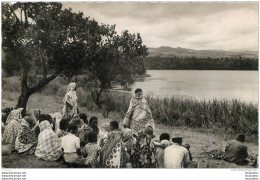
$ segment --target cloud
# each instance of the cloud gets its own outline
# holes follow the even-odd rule
[[[103,2],[85,2],[83,3],[64,3],[65,7],[72,7],[73,11],[82,11],[87,16],[93,17],[99,22],[110,24],[116,24],[116,29],[119,33],[126,29],[133,33],[140,32],[144,42],[149,47],[169,46],[176,47],[176,46],[195,49],[221,49],[226,50],[233,49],[258,50],[258,2],[180,2],[159,2]]]

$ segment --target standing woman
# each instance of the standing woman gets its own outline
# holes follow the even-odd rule
[[[64,104],[63,113],[63,117],[64,117],[68,118],[66,117],[72,118],[77,115],[79,114],[78,108],[77,106],[77,102],[76,87],[76,83],[71,83],[68,85],[68,89],[66,94],[63,100]]]
[[[124,128],[129,128],[133,130],[136,133],[144,129],[146,125],[150,125],[153,129],[155,129],[154,122],[151,111],[146,100],[143,96],[143,93],[141,89],[139,88],[135,90],[135,96],[131,99],[129,107],[124,119],[123,124]]]

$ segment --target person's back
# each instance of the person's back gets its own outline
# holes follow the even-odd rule
[[[80,152],[80,138],[76,136],[78,129],[77,124],[71,123],[68,128],[69,134],[66,135],[61,138],[61,142],[64,152],[64,159],[66,163],[72,164],[83,165],[84,163],[84,159],[79,156]]]
[[[189,153],[187,149],[175,143],[172,145],[167,147],[164,151],[164,167],[167,168],[182,168],[186,167],[186,166],[190,161],[189,157]]]
[[[64,150],[64,153],[76,153],[77,151],[78,148],[79,150],[80,146],[80,140],[78,136],[77,138],[74,134],[70,133],[66,135],[61,138],[61,143]]]
[[[226,151],[224,156],[224,160],[229,162],[233,162],[239,165],[241,165],[245,163],[245,158],[247,158],[248,157],[247,148],[243,143],[237,140],[232,140]]]

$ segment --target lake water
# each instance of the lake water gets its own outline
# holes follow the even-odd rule
[[[143,80],[136,82],[133,87],[133,92],[135,88],[140,88],[144,90],[144,94],[152,94],[155,96],[165,97],[169,97],[173,95],[177,95],[191,97],[195,98],[199,100],[207,100],[215,98],[218,99],[237,99],[243,101],[247,103],[251,103],[258,104],[258,71],[229,71],[195,70],[147,70],[147,74],[151,75],[151,77],[147,77]]]

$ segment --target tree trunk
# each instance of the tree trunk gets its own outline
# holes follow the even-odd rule
[[[40,89],[51,81],[53,80],[59,75],[60,71],[58,71],[50,76],[48,77],[43,77],[43,78],[38,84],[33,87],[29,88],[27,84],[28,72],[26,66],[22,66],[21,71],[21,93],[18,100],[17,107],[20,108],[24,108],[22,112],[22,115],[25,115],[26,111],[26,107],[28,100],[30,96],[31,95],[35,93],[40,90]]]
[[[30,95],[27,83],[28,71],[28,69],[27,69],[25,64],[22,60],[21,62],[21,93],[18,100],[17,107],[20,108],[24,108],[22,112],[22,115],[25,115],[26,111],[26,106]]]
[[[22,88],[21,92],[22,91],[19,97],[17,107],[20,108],[24,108],[22,112],[22,115],[25,115],[26,111],[26,106],[30,95],[31,95],[28,90],[26,90]]]
[[[99,93],[98,90],[95,90],[91,92],[92,96],[93,99],[95,103],[98,107],[100,109],[102,109],[102,102],[100,100],[101,95],[103,91],[103,89],[100,89]]]

